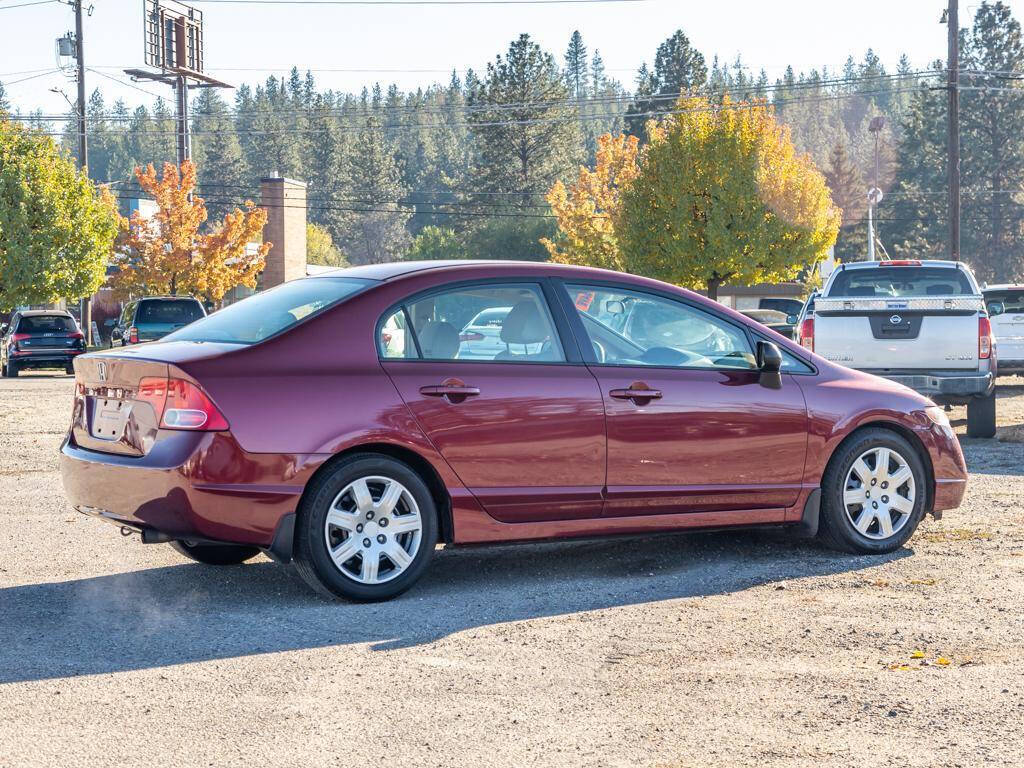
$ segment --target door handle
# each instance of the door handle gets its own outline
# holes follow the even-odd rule
[[[662,393],[660,390],[652,389],[637,381],[628,388],[615,389],[609,390],[609,395],[613,398],[630,400],[637,404],[645,404],[651,400],[662,398]]]
[[[468,397],[472,397],[480,395],[480,388],[466,385],[459,379],[449,379],[438,385],[427,385],[420,387],[419,391],[421,395],[434,397],[442,397],[453,403],[460,403]]]

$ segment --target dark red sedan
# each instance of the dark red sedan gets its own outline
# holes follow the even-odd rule
[[[383,263],[290,282],[225,308],[157,342],[77,358],[73,420],[60,457],[64,486],[72,505],[207,564],[240,563],[263,551],[280,562],[294,561],[304,579],[322,594],[369,600],[394,597],[423,574],[437,543],[462,544],[737,526],[780,525],[853,553],[884,553],[904,545],[926,513],[958,507],[965,489],[965,461],[944,412],[908,388],[830,363],[745,317],[699,295],[653,280],[600,270],[532,263],[461,262]]]

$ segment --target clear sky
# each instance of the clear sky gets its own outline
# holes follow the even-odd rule
[[[397,82],[404,90],[447,78],[446,72],[472,67],[481,70],[521,32],[527,32],[560,59],[571,32],[580,29],[589,50],[600,49],[610,74],[630,86],[641,62],[651,62],[657,45],[680,27],[709,61],[714,54],[731,62],[738,54],[755,72],[763,67],[773,80],[790,63],[799,71],[824,66],[837,71],[850,53],[859,60],[870,46],[891,70],[903,52],[917,69],[945,55],[946,27],[939,22],[944,0],[643,0],[639,2],[549,5],[350,6],[249,4],[194,2],[205,14],[207,72],[233,84],[262,81],[270,72],[297,66],[314,70],[321,87],[358,91],[364,84]],[[0,76],[15,107],[25,111],[41,107],[47,113],[66,112],[67,102],[49,89],[59,86],[74,98],[74,80],[58,72],[16,82],[55,66],[54,40],[74,26],[71,8],[56,2],[2,10],[31,0],[0,0]],[[85,25],[86,65],[124,80],[123,67],[142,67],[142,0],[84,0],[94,8]],[[109,103],[119,96],[131,104],[153,100],[148,95],[91,72],[86,74],[89,91],[100,85]],[[961,25],[968,26],[978,2],[961,3]],[[147,82],[142,88],[172,97],[171,88]],[[1008,2],[1019,19],[1024,8],[1024,0]]]

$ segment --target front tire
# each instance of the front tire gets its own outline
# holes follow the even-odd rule
[[[296,569],[305,582],[321,595],[331,598],[341,597],[357,601],[377,601],[390,599],[409,589],[422,575],[430,561],[438,538],[437,507],[423,479],[409,466],[388,456],[376,454],[356,454],[337,464],[320,475],[307,490],[298,511],[294,559]]]
[[[967,436],[973,438],[993,438],[996,433],[996,398],[994,392],[987,396],[974,398],[969,401],[967,407]]]
[[[251,546],[190,543],[186,541],[172,541],[169,545],[179,553],[195,561],[208,565],[222,566],[227,565],[237,565],[243,563],[259,554],[260,550]]]
[[[822,482],[822,504],[819,535],[823,543],[832,548],[856,554],[881,554],[891,552],[903,546],[916,529],[924,513],[927,477],[922,460],[912,445],[903,437],[887,429],[870,428],[859,432],[839,446],[825,472]]]

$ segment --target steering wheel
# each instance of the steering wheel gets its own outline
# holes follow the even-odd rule
[[[606,362],[607,356],[606,349],[599,341],[593,340],[592,344],[596,358],[598,363],[602,363]]]

